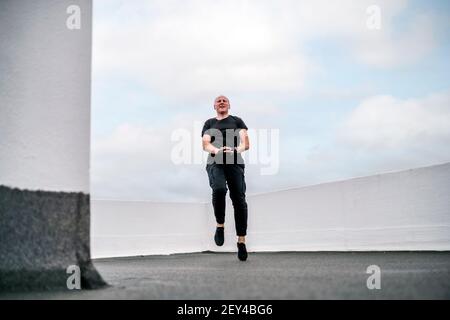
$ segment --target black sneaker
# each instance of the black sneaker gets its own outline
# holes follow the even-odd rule
[[[222,246],[224,243],[224,227],[217,227],[216,230],[214,238],[215,242],[217,246]]]
[[[239,260],[244,261],[246,261],[248,256],[245,243],[239,243],[238,241],[237,245],[238,249],[238,256]]]

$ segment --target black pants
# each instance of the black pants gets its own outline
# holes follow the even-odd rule
[[[247,229],[248,210],[245,196],[246,188],[244,172],[244,165],[240,164],[215,164],[208,164],[206,168],[209,179],[209,183],[212,189],[212,202],[217,223],[222,225],[225,221],[225,206],[226,202],[227,184],[230,191],[230,196],[234,209],[234,216],[237,236],[245,236]]]

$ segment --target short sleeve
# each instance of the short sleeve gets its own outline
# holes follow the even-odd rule
[[[238,129],[243,129],[248,130],[248,128],[242,119],[238,117],[236,117],[236,124]]]
[[[203,127],[201,136],[203,137],[203,136],[208,129],[210,129],[211,125],[210,126],[210,122],[211,121],[207,120],[204,125]]]

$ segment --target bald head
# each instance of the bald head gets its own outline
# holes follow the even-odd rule
[[[218,114],[222,115],[226,115],[227,114],[229,109],[230,109],[230,105],[229,100],[226,96],[221,95],[214,99],[214,108]]]
[[[229,105],[229,100],[226,96],[222,95],[221,95],[217,97],[216,97],[214,101],[215,105],[218,102],[222,102],[224,99]]]

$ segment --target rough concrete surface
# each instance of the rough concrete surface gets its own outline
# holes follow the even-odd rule
[[[84,193],[66,192],[32,191],[0,186],[0,291],[62,288],[66,288],[67,268],[72,265],[78,266],[81,270],[81,285],[85,288],[92,288],[104,285],[103,281],[92,264],[90,257],[90,220],[89,195]]]
[[[240,262],[234,253],[217,253],[207,252],[201,253],[106,259],[96,260],[94,264],[104,278],[111,286],[104,289],[73,291],[45,292],[11,293],[0,295],[3,299],[189,299],[339,299],[450,299],[450,252],[302,252],[250,253],[248,261]],[[369,290],[365,284],[370,275],[365,272],[369,265],[378,265],[381,270],[381,290]]]

